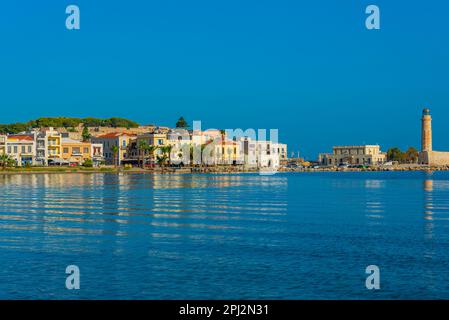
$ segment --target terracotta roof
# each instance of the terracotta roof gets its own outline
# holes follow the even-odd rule
[[[10,135],[9,134],[8,139],[13,140],[19,140],[34,141],[34,138],[32,136],[26,135]]]
[[[217,146],[223,146],[221,145],[230,146],[236,146],[240,144],[234,141],[227,141],[221,142],[221,140],[219,139],[216,140],[210,140],[205,143],[207,145],[213,143]]]
[[[113,133],[109,133],[95,137],[98,138],[114,138],[125,135],[131,137],[136,136],[135,134],[131,134],[124,132],[115,132]]]

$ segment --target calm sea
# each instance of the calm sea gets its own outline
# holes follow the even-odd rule
[[[265,176],[253,174],[220,175],[54,174],[0,175],[0,298],[5,299],[237,299],[414,299],[449,298],[449,172],[383,172],[341,173],[288,173]],[[365,285],[367,265],[377,265],[380,269],[380,290],[367,290]],[[66,290],[67,265],[77,265],[80,270],[80,290]]]

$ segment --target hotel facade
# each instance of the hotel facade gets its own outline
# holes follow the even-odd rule
[[[358,165],[379,165],[385,163],[387,158],[386,153],[381,152],[379,145],[361,145],[357,146],[333,146],[333,154],[326,153],[320,154],[318,160],[320,164],[325,165],[332,166],[336,166],[345,164]]]

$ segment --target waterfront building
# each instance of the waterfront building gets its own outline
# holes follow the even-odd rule
[[[262,167],[272,167],[277,168],[280,164],[280,159],[278,151],[279,149],[279,144],[268,140],[269,141],[256,141],[256,150],[257,160],[256,158],[257,167],[261,168]]]
[[[7,156],[8,155],[15,160],[17,166],[35,165],[36,149],[36,145],[34,136],[29,134],[19,134],[15,135],[7,135],[5,146]]]
[[[127,159],[127,150],[129,145],[136,137],[136,135],[122,132],[114,132],[110,133],[91,138],[92,143],[97,144],[103,144],[103,152],[104,160],[106,164],[111,165],[115,164],[114,152],[112,150],[113,146],[116,146],[120,149],[117,155],[118,159],[118,164],[121,165],[123,160]]]
[[[266,167],[276,168],[287,163],[288,161],[287,148],[287,144],[279,143],[268,140],[259,141],[251,139],[250,137],[246,137],[238,139],[241,145],[241,159],[245,166],[250,167],[257,167],[261,168]]]
[[[93,166],[98,166],[104,163],[105,162],[104,155],[103,157],[104,151],[103,152],[104,147],[103,144],[99,143],[91,143],[91,158],[93,162]]]
[[[61,157],[64,162],[60,164],[78,165],[82,165],[88,159],[92,160],[92,144],[89,142],[84,142],[67,138],[62,138],[62,152]]]
[[[286,165],[288,161],[287,144],[278,143],[278,147],[279,163],[282,165]]]
[[[333,154],[325,153],[319,155],[319,162],[323,165],[330,165],[337,166],[341,164],[366,165],[376,165],[383,164],[386,160],[386,153],[380,151],[380,145],[361,145],[359,146],[333,146]]]
[[[50,128],[43,128],[38,131],[34,131],[33,133],[36,143],[36,164],[46,166],[46,165],[59,163],[61,160],[61,156],[62,148],[61,144],[62,138],[61,134],[53,128],[49,127]]]
[[[146,133],[141,135],[138,135],[136,141],[136,146],[137,150],[135,153],[140,156],[140,150],[138,150],[139,143],[142,141],[146,143],[149,146],[153,146],[158,148],[152,153],[154,154],[148,154],[147,150],[145,153],[146,156],[150,156],[150,158],[155,159],[158,155],[162,155],[162,151],[160,148],[168,145],[167,140],[167,133],[159,131],[160,130],[154,130],[156,131]]]
[[[233,141],[221,141],[221,139],[217,139],[215,140],[211,140],[204,145],[202,153],[202,157],[204,164],[209,165],[233,165],[242,164],[241,157],[241,146],[239,142]]]
[[[421,151],[419,154],[419,163],[429,165],[449,165],[449,152],[433,151],[432,140],[432,120],[430,112],[430,109],[426,108],[423,111],[421,120],[422,124],[421,129]]]
[[[6,154],[6,144],[7,136],[5,135],[0,135],[0,155]]]
[[[174,163],[190,164],[192,158],[195,164],[200,164],[199,156],[199,148],[205,149],[207,145],[209,145],[210,153],[215,155],[221,151],[217,149],[212,152],[212,147],[210,144],[214,142],[219,145],[223,136],[226,142],[226,134],[220,130],[215,129],[211,129],[203,131],[199,130],[190,130],[177,128],[169,131],[165,144],[172,146],[171,154],[170,156]],[[208,159],[209,164],[218,164],[219,160],[218,159]],[[189,154],[193,152],[194,149],[198,156],[195,157]],[[221,162],[231,160],[224,156]],[[228,149],[232,147],[229,143],[225,149],[226,153]]]

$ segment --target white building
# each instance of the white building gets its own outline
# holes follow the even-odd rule
[[[44,128],[38,131],[31,132],[33,135],[36,142],[36,164],[45,166],[49,164],[49,160],[52,161],[60,161],[62,149],[61,145],[62,137],[60,133],[51,127],[47,128]]]
[[[246,166],[251,167],[265,168],[264,167],[278,168],[283,160],[287,160],[287,144],[276,143],[268,140],[261,141],[253,140],[248,137],[239,139],[241,140],[239,141],[242,145],[241,149],[243,162]]]
[[[36,144],[35,139],[33,135],[23,134],[18,134],[16,135],[11,135],[7,136],[5,146],[7,156],[8,155],[16,161],[16,165],[18,166],[35,165],[36,151]]]

